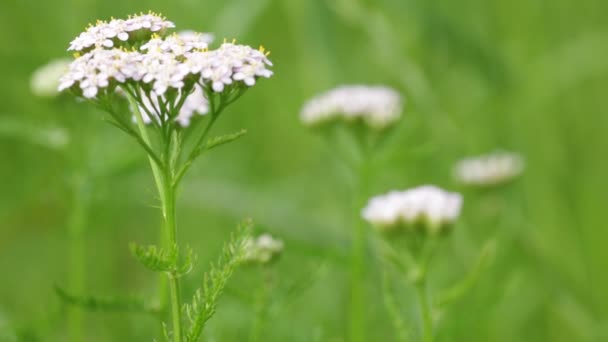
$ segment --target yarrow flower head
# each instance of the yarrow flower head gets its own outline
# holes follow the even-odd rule
[[[282,251],[284,246],[283,241],[276,239],[269,234],[263,234],[255,238],[251,238],[245,242],[245,254],[243,258],[244,262],[265,264],[278,257]]]
[[[166,30],[174,27],[173,23],[158,15],[150,13],[130,17],[126,20],[114,19],[108,22],[99,22],[82,33],[71,43],[70,50],[76,51],[76,58],[71,64],[67,73],[61,78],[59,90],[70,89],[78,95],[107,105],[109,97],[118,92],[135,98],[142,113],[144,121],[161,123],[177,121],[181,126],[187,126],[194,113],[203,114],[209,110],[207,99],[215,93],[225,93],[223,100],[229,102],[240,95],[248,87],[255,85],[258,78],[269,78],[273,74],[269,68],[272,64],[263,48],[255,49],[248,46],[225,42],[218,49],[209,50],[208,46],[212,39],[211,35],[189,31],[167,35]]]
[[[480,187],[490,187],[509,182],[521,174],[525,167],[525,163],[523,159],[519,154],[506,152],[494,152],[496,153],[467,158],[462,160],[457,163],[454,169],[454,178],[459,182],[465,185]]]
[[[37,69],[32,75],[30,82],[30,89],[34,95],[42,97],[53,97],[59,94],[58,88],[60,79],[69,69],[71,61],[70,59],[62,58],[60,59],[56,59]]]
[[[317,96],[308,101],[302,109],[300,114],[302,122],[308,126],[319,126],[340,120],[348,122],[362,121],[371,127],[377,129],[381,129],[389,127],[399,120],[403,107],[403,100],[399,93],[389,87],[381,86],[349,85],[339,87]]]
[[[412,231],[421,227],[424,233],[435,235],[445,231],[456,221],[460,214],[462,203],[462,196],[457,193],[451,193],[432,185],[426,185],[403,191],[392,191],[384,195],[373,197],[362,211],[362,217],[380,231],[390,231],[401,230]]]

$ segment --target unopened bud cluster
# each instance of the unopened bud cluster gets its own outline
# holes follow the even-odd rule
[[[269,262],[280,255],[283,249],[283,243],[281,240],[273,238],[270,234],[263,234],[255,238],[251,238],[246,241],[245,250],[245,254],[242,260],[246,262],[264,264]]]

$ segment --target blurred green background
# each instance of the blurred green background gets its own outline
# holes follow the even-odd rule
[[[260,329],[261,341],[344,341],[347,326],[349,238],[349,177],[345,177],[333,149],[299,123],[299,107],[312,95],[344,83],[386,84],[399,90],[407,100],[403,120],[384,151],[374,158],[373,194],[428,183],[459,190],[450,177],[453,163],[464,156],[501,149],[519,151],[527,160],[525,176],[507,187],[484,193],[465,192],[464,215],[433,264],[431,287],[441,288],[457,279],[472,265],[485,240],[498,237],[494,260],[472,291],[439,319],[438,341],[608,341],[608,230],[608,159],[608,117],[605,104],[608,79],[608,2],[597,0],[510,1],[340,0],[115,1],[69,0],[3,0],[0,6],[0,244],[0,341],[66,341],[65,309],[52,288],[69,283],[70,251],[69,226],[82,221],[86,227],[86,294],[154,294],[156,277],[135,262],[128,251],[128,242],[154,243],[159,222],[152,177],[142,151],[119,131],[101,121],[102,113],[67,96],[56,99],[36,99],[29,90],[29,77],[36,68],[54,58],[68,56],[67,45],[89,22],[151,9],[164,14],[180,28],[203,31],[255,46],[262,44],[272,52],[275,76],[260,83],[232,107],[216,128],[217,134],[247,128],[246,137],[205,157],[187,177],[178,200],[179,241],[192,246],[199,256],[196,269],[185,279],[184,294],[188,298],[240,218],[252,217],[261,231],[268,231],[286,241],[283,257],[269,269],[275,286]],[[257,315],[256,294],[264,278],[256,269],[242,269],[235,276],[205,334],[209,341],[245,341],[250,337]],[[149,315],[136,313],[92,312],[85,314],[86,341],[149,341],[158,336],[158,321]],[[370,250],[366,284],[368,341],[396,341],[379,293],[382,265]],[[407,322],[415,328],[417,318],[410,287],[396,281],[399,302]],[[70,137],[68,145],[55,144],[62,131]]]

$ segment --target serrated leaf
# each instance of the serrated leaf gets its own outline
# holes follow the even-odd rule
[[[78,306],[86,309],[92,311],[130,312],[141,312],[155,314],[159,313],[158,308],[149,304],[143,299],[137,296],[119,297],[110,297],[112,296],[102,297],[86,296],[71,294],[66,291],[59,286],[55,286],[55,292],[62,301],[70,305]]]
[[[202,286],[196,291],[190,304],[184,305],[184,310],[190,322],[190,327],[185,336],[187,342],[194,342],[198,340],[207,321],[212,317],[216,310],[217,302],[225,287],[229,279],[242,261],[246,248],[246,241],[251,238],[252,221],[248,220],[242,223],[236,233],[232,235],[230,241],[224,245],[222,252],[216,263],[212,264],[210,270],[205,274]]]
[[[247,133],[246,129],[241,129],[241,130],[233,133],[219,136],[209,139],[205,145],[205,149],[208,150],[218,147],[225,144],[229,143],[238,139]]]
[[[176,245],[168,249],[159,248],[154,245],[144,246],[132,243],[130,247],[133,256],[143,265],[149,269],[156,272],[171,272],[177,268],[178,250]]]

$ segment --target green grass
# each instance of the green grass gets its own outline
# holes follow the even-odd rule
[[[501,234],[493,261],[470,292],[442,317],[436,341],[600,341],[608,339],[608,268],[607,229],[608,119],[605,102],[608,85],[608,4],[601,0],[509,1],[340,0],[124,1],[4,1],[0,7],[0,241],[0,341],[64,341],[68,330],[64,308],[53,286],[68,286],[68,233],[75,180],[85,178],[91,187],[85,227],[86,289],[90,295],[155,294],[156,277],[130,257],[129,242],[155,243],[160,219],[154,196],[155,188],[146,157],[132,140],[101,120],[101,113],[68,97],[56,101],[36,99],[27,88],[31,71],[53,58],[66,56],[67,43],[92,20],[149,10],[160,11],[183,28],[214,32],[219,41],[224,37],[271,50],[275,77],[263,80],[234,104],[214,129],[217,135],[247,129],[247,134],[236,142],[213,151],[186,175],[177,202],[180,242],[187,242],[198,255],[197,264],[182,288],[184,298],[189,298],[241,218],[251,217],[260,229],[284,239],[286,248],[280,260],[273,265],[273,292],[264,313],[267,322],[260,325],[258,295],[252,289],[262,291],[264,278],[255,268],[237,270],[204,333],[208,340],[243,341],[252,335],[253,324],[263,341],[344,341],[348,330],[350,209],[349,181],[330,146],[299,124],[298,113],[303,102],[312,95],[343,83],[383,83],[398,89],[407,99],[405,115],[383,153],[374,157],[370,192],[375,193],[427,183],[457,190],[450,177],[451,165],[463,156],[502,148],[521,152],[528,162],[524,177],[493,195],[465,192],[464,215],[433,261],[429,282],[432,289],[443,288],[464,276],[489,237]],[[156,317],[137,313],[87,312],[83,314],[85,341],[151,341],[160,334]],[[367,257],[366,318],[370,341],[394,341],[396,336],[381,294],[383,270],[377,257]],[[415,290],[396,280],[393,286],[395,299],[416,342],[417,316]],[[65,127],[72,140],[67,149],[52,148],[36,135],[56,127]],[[497,203],[504,204],[498,219],[487,212]]]

